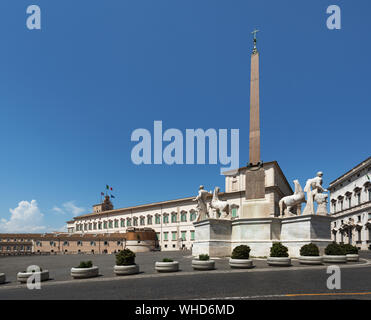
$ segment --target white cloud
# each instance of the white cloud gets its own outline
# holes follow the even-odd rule
[[[0,231],[5,233],[22,232],[43,232],[48,229],[43,225],[43,212],[42,214],[35,199],[30,202],[24,201],[19,202],[17,207],[13,209],[9,209],[11,215],[9,220],[1,219],[0,227]]]
[[[84,212],[85,210],[85,208],[76,206],[74,202],[75,201],[68,201],[62,205],[63,209],[59,207],[55,206],[54,206],[52,210],[60,214],[66,214],[68,213],[74,215],[72,216],[76,216]]]
[[[60,208],[55,206],[51,209],[54,211],[60,214],[65,214],[65,212]]]

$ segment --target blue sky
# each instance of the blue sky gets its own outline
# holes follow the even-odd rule
[[[0,231],[26,230],[30,231],[60,229],[73,215],[90,212],[92,205],[98,202],[106,184],[113,186],[115,208],[194,195],[201,183],[209,190],[218,185],[224,188],[224,179],[219,173],[221,165],[133,165],[130,154],[135,143],[130,141],[131,132],[139,127],[153,131],[153,120],[162,120],[164,129],[177,128],[184,132],[186,128],[240,128],[240,166],[248,161],[250,55],[252,48],[251,30],[259,27],[258,46],[260,53],[261,125],[262,161],[277,160],[289,181],[298,178],[302,185],[319,170],[323,171],[325,185],[370,155],[371,99],[370,95],[371,47],[369,32],[371,28],[371,4],[369,0],[349,1],[320,1],[174,0],[142,1],[106,0],[77,1],[71,0],[3,0],[1,4],[0,97],[1,124],[0,129]],[[329,30],[326,26],[326,8],[333,3],[339,5],[342,11],[342,30]],[[42,15],[42,29],[30,31],[26,27],[26,7],[32,4],[40,5]]]

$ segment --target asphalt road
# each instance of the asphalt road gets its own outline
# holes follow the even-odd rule
[[[306,269],[298,267],[265,269],[259,268],[241,271],[235,271],[219,270],[203,272],[182,272],[171,274],[146,274],[124,277],[102,277],[93,279],[60,281],[51,281],[43,283],[41,290],[29,290],[23,285],[6,285],[0,287],[0,300],[15,299],[70,299],[74,300],[83,299],[93,300],[98,299],[108,299],[112,300],[119,299],[129,300],[164,299],[296,299],[371,299],[371,265],[366,266],[356,265],[348,265],[341,268],[341,290],[328,290],[326,284],[327,280],[330,275],[326,273],[326,267],[311,269]]]

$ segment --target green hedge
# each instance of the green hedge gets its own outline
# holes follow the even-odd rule
[[[346,251],[345,250],[344,245],[341,245],[334,242],[334,243],[329,244],[325,249],[325,254],[328,255],[346,255]]]
[[[236,247],[235,247],[233,251],[232,252],[231,258],[234,259],[249,259],[249,254],[251,250],[249,246],[245,245],[241,245]]]
[[[129,249],[125,249],[116,254],[116,265],[121,266],[130,265],[134,265],[135,263],[135,258],[136,256],[134,252],[133,252]]]
[[[210,259],[209,255],[207,254],[200,254],[199,256],[199,260],[206,261]]]
[[[342,244],[341,246],[343,247],[347,255],[348,254],[358,254],[358,248],[355,246],[348,244]]]
[[[76,268],[89,268],[93,267],[93,265],[92,261],[81,261],[78,267]]]
[[[273,243],[272,247],[270,249],[270,256],[273,257],[288,257],[288,248],[280,243],[281,242],[276,242],[278,243]]]
[[[300,255],[303,256],[319,256],[319,250],[318,246],[312,243],[304,245],[303,245],[300,250]]]

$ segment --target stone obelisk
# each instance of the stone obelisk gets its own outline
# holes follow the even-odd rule
[[[245,196],[247,200],[257,199],[261,199],[265,197],[265,190],[264,186],[265,180],[265,175],[260,156],[260,114],[259,93],[259,53],[256,46],[257,39],[256,38],[257,29],[252,32],[254,35],[254,46],[251,58],[251,70],[250,93],[250,122],[249,145],[249,161],[246,173],[246,192]]]
[[[256,47],[256,30],[254,33],[254,48],[251,57],[251,70],[250,93],[250,121],[249,144],[249,165],[253,166],[259,164],[261,160],[260,157],[260,128],[259,105],[259,53]]]

